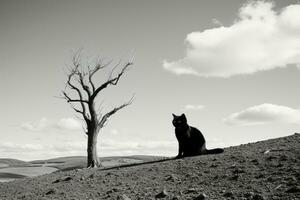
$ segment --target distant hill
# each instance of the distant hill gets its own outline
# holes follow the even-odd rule
[[[213,155],[205,155],[173,160],[168,160],[153,162],[141,163],[114,168],[74,170],[65,172],[58,172],[33,178],[22,179],[6,183],[0,183],[0,199],[10,200],[15,199],[33,200],[46,199],[118,199],[122,200],[147,199],[172,199],[183,200],[187,199],[196,200],[204,199],[205,200],[233,199],[252,200],[294,200],[299,199],[300,193],[300,134],[295,134],[290,136],[232,147],[226,148],[224,153]]]
[[[0,168],[5,167],[13,167],[28,166],[31,164],[29,163],[27,163],[27,162],[15,159],[7,158],[0,158]]]
[[[85,168],[87,164],[87,158],[84,156],[73,156],[69,157],[62,157],[44,160],[37,160],[29,162],[32,164],[38,165],[44,165],[54,167],[62,171],[66,171],[76,169]],[[103,166],[106,167],[117,166],[127,164],[138,163],[152,161],[157,160],[162,158],[164,157],[158,156],[139,155],[135,155],[133,156],[118,156],[104,157],[100,157]]]
[[[0,159],[0,182],[5,182],[15,180],[21,178],[28,177],[32,177],[51,173],[57,171],[67,171],[77,169],[81,169],[86,167],[86,156],[71,156],[69,157],[62,157],[43,160],[38,160],[26,162],[20,160],[12,159]],[[136,156],[127,156],[121,157],[117,156],[109,157],[104,157],[100,158],[101,161],[104,167],[114,167],[128,165],[138,163],[153,161],[161,159],[163,157],[157,156],[134,155]]]

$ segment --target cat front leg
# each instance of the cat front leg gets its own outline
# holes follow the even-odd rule
[[[183,144],[179,143],[178,155],[174,158],[177,159],[184,157],[183,156],[183,150],[182,145]]]

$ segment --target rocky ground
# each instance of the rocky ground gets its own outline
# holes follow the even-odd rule
[[[295,134],[291,136],[227,148],[225,149],[225,153],[217,155],[206,155],[175,160],[171,160],[103,170],[104,169],[90,169],[76,170],[65,172],[58,172],[33,178],[27,178],[7,183],[0,183],[0,200],[19,199],[37,200],[44,199],[71,199],[75,200],[96,199],[118,199],[122,200],[137,199],[192,199],[196,200],[207,199],[245,199],[260,200],[264,199],[293,200],[300,199],[300,134]]]

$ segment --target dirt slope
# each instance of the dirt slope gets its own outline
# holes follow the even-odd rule
[[[59,172],[34,178],[28,178],[21,180],[0,184],[0,200],[19,199],[26,199],[30,200],[41,199],[72,199],[76,200],[93,199],[121,199],[125,200],[132,199],[231,199],[251,199],[255,200],[266,199],[284,199],[293,200],[300,199],[300,135],[296,134],[291,136],[234,147],[226,148],[225,153],[217,155],[207,155],[134,166],[107,170],[95,169],[74,170],[67,172]]]

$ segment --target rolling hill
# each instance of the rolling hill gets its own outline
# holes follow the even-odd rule
[[[72,156],[70,157],[63,157],[55,158],[44,160],[38,160],[27,162],[19,160],[13,159],[3,158],[5,159],[0,159],[0,182],[5,182],[10,181],[21,178],[39,176],[39,175],[48,174],[57,171],[67,171],[77,169],[81,169],[86,167],[86,156]],[[112,157],[104,157],[100,158],[104,167],[115,167],[123,165],[153,161],[161,159],[163,157],[157,156],[134,155],[136,156],[126,156],[120,157],[116,156]]]
[[[19,160],[15,159],[7,158],[0,158],[0,168],[7,167],[14,167],[25,166],[29,166],[30,164],[24,161]]]

